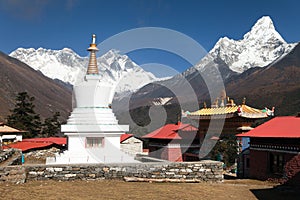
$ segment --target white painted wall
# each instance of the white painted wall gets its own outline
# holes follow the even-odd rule
[[[132,155],[134,155],[138,153],[142,153],[143,151],[143,141],[138,139],[134,137],[130,137],[120,144],[120,147],[122,151]]]
[[[113,86],[107,83],[103,82],[100,81],[100,76],[98,75],[86,75],[84,81],[79,84],[74,86],[75,99],[76,103],[76,107],[108,107],[108,106],[112,101],[113,95],[114,93]]]

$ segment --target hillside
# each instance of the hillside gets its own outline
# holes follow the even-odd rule
[[[255,68],[245,72],[239,76],[234,77],[226,83],[226,90],[228,95],[233,96],[237,99],[248,98],[247,102],[253,106],[262,107],[266,106],[271,107],[275,106],[277,115],[293,115],[300,111],[300,44],[298,44],[289,54],[270,65],[263,68]]]
[[[72,94],[70,90],[51,79],[46,77],[41,73],[33,69],[27,65],[16,59],[8,56],[1,52],[0,53],[0,94],[1,92],[0,101],[0,120],[3,121],[10,112],[9,110],[14,108],[14,100],[17,93],[26,91],[31,96],[35,96],[35,111],[40,114],[42,118],[50,117],[54,112],[59,111],[65,120],[69,114],[71,110]]]

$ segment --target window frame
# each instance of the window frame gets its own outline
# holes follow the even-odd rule
[[[284,171],[284,164],[285,166],[284,159],[284,154],[278,153],[270,153],[269,166],[270,164],[269,169],[269,171],[273,174],[279,175],[283,175]]]
[[[104,137],[86,137],[85,142],[85,147],[88,148],[103,148],[104,146]]]

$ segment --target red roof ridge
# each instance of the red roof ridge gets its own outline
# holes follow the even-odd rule
[[[175,123],[177,124],[167,124],[145,135],[141,138],[149,138],[166,139],[181,139],[180,135],[178,134],[178,130],[182,130],[190,126],[195,130],[199,130],[190,124],[186,124],[178,123],[180,124]]]
[[[61,145],[65,145],[67,142],[67,138],[63,137],[49,137],[45,138],[33,138],[23,139],[24,142],[28,142],[41,143],[53,143]]]
[[[23,150],[21,151],[26,151],[32,149],[40,148],[49,146],[53,144],[54,143],[41,143],[31,142],[22,141],[14,143],[7,145],[3,146],[4,149],[13,148]]]
[[[121,143],[133,136],[135,136],[133,134],[125,133],[121,135],[120,138],[120,143]]]
[[[284,138],[300,138],[300,125],[299,127],[300,121],[300,117],[292,116],[280,116],[278,117],[272,118],[272,119],[253,129],[246,133],[241,134],[237,134],[236,136],[241,137],[253,137]]]

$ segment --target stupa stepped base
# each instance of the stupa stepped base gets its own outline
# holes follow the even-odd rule
[[[92,149],[90,150],[78,152],[65,151],[65,152],[61,154],[57,154],[56,157],[48,157],[46,161],[46,164],[87,164],[108,163],[139,163],[139,161],[135,160],[134,157],[121,151],[107,152],[104,151],[100,149]]]
[[[118,124],[118,121],[115,116],[111,108],[75,108],[72,112],[67,121],[68,124],[85,123],[87,123],[92,124],[90,123],[98,124],[102,123],[103,124]]]
[[[65,134],[65,135],[69,135],[76,134],[80,136],[81,135],[85,133],[98,134],[109,134],[120,135],[124,133],[129,131],[129,126],[127,125],[121,125],[115,124],[109,125],[98,124],[100,125],[94,124],[71,124],[61,125],[61,131],[66,133]]]

